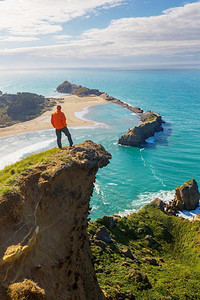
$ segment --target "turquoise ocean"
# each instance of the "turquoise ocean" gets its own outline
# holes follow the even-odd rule
[[[190,179],[195,178],[200,188],[200,70],[141,70],[137,71],[127,70],[85,69],[49,69],[47,70],[12,70],[0,72],[0,90],[4,93],[33,92],[47,96],[54,96],[58,95],[55,91],[57,86],[65,80],[91,88],[96,88],[134,106],[138,106],[145,111],[152,110],[161,114],[166,123],[163,125],[164,131],[149,139],[146,145],[140,148],[117,146],[117,139],[130,128],[139,124],[139,117],[122,107],[114,104],[99,105],[91,107],[78,114],[80,117],[95,121],[95,127],[73,127],[69,128],[75,144],[82,142],[89,139],[104,146],[112,155],[112,160],[108,166],[98,171],[91,201],[91,219],[95,219],[104,215],[120,214],[124,215],[139,209],[157,197],[165,201],[173,200],[175,187]],[[27,156],[56,146],[55,134],[53,129],[45,130],[7,137],[0,139],[0,169]],[[63,136],[63,145],[68,145],[67,139]],[[200,208],[195,212],[200,214]],[[193,213],[186,213],[191,217]]]

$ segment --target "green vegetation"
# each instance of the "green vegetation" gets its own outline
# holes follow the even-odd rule
[[[0,173],[0,194],[2,194],[13,191],[17,188],[18,184],[18,176],[22,174],[26,174],[30,169],[34,167],[38,167],[45,164],[50,163],[56,162],[57,156],[54,154],[60,153],[60,149],[56,148],[54,148],[40,153],[32,155],[16,163],[4,168]],[[63,160],[66,162],[69,160],[69,156],[65,156],[64,159],[60,158],[58,159]]]
[[[55,105],[55,100],[48,99],[43,96],[32,93],[22,92],[23,93],[11,94],[0,94],[0,127],[4,127],[12,125],[21,122],[30,120],[40,115],[54,105]]]
[[[144,121],[145,122],[150,122],[155,120],[157,118],[153,117],[150,116],[149,118]]]
[[[168,215],[157,208],[150,205],[147,205],[137,213],[131,214],[128,218],[124,217],[122,218],[104,217],[89,224],[88,231],[92,242],[91,246],[94,258],[96,272],[100,286],[104,291],[107,299],[200,299],[200,222],[192,222]],[[107,243],[99,244],[95,237],[96,230],[104,225],[112,239],[113,243]],[[133,255],[132,259],[123,254],[123,249],[130,250]]]

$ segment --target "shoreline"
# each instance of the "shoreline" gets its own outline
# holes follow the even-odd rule
[[[55,99],[57,103],[51,110],[45,112],[41,115],[31,120],[25,122],[21,122],[8,127],[0,128],[0,138],[4,138],[10,136],[31,132],[43,130],[48,129],[54,129],[50,121],[51,115],[56,109],[56,105],[59,104],[62,106],[62,111],[65,113],[67,121],[67,127],[95,126],[96,122],[90,121],[84,119],[78,118],[78,114],[88,107],[93,106],[104,104],[108,104],[108,101],[99,96],[95,96],[81,97],[73,95],[65,95]]]

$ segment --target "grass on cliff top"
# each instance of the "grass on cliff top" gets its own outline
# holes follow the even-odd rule
[[[115,225],[111,229],[111,217],[104,217],[89,224],[88,231],[91,238],[93,237],[96,231],[100,226],[104,225],[112,238],[113,243],[106,245],[105,250],[98,246],[93,241],[91,246],[94,258],[96,274],[100,285],[104,291],[107,299],[173,299],[200,299],[200,222],[191,222],[187,220],[182,220],[177,217],[167,215],[157,208],[147,205],[140,211],[127,218],[120,218],[115,221]],[[121,249],[129,249],[136,259],[131,259],[127,257],[122,253]],[[151,236],[156,243],[156,247],[150,244],[145,238],[147,235]],[[152,265],[148,262],[151,258],[157,260],[157,265]]]
[[[24,300],[28,299],[39,300],[46,299],[46,295],[44,290],[39,287],[36,283],[31,280],[24,279],[24,281],[22,282],[15,283],[10,285],[8,289],[8,295],[7,299],[14,300]]]
[[[33,167],[40,166],[41,164],[54,162],[53,161],[54,159],[56,154],[60,152],[60,149],[56,148],[52,148],[52,149],[36,154],[27,157],[16,163],[6,167],[4,169],[0,171],[0,195],[4,194],[4,193],[13,191],[17,186],[17,177],[21,174],[28,171]],[[65,158],[68,159],[67,155]]]

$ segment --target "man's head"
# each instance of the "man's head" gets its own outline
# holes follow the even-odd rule
[[[61,105],[57,105],[57,110],[61,110]]]

